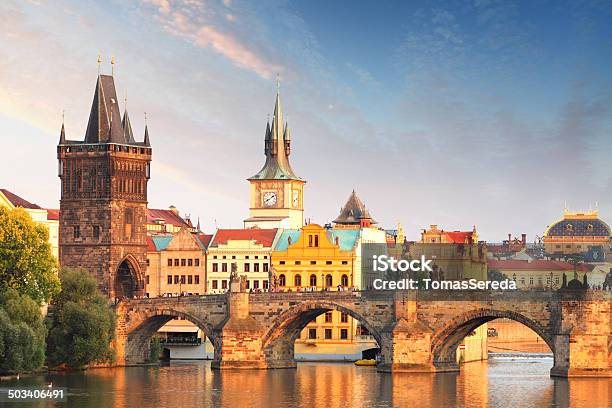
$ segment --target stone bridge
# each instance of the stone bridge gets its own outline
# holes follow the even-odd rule
[[[304,292],[258,293],[233,292],[219,295],[123,300],[116,306],[117,322],[115,345],[118,365],[140,364],[148,357],[150,337],[166,323],[177,316],[196,324],[214,344],[213,368],[224,369],[229,368],[258,369],[295,367],[293,346],[301,330],[317,316],[331,310],[341,310],[357,320],[375,337],[381,350],[380,371],[399,372],[437,372],[458,370],[455,355],[458,344],[477,327],[496,318],[507,318],[520,322],[533,330],[548,344],[554,355],[554,364],[550,375],[571,377],[612,376],[612,322],[610,293],[598,291],[565,292],[541,291],[452,291],[366,291],[362,292]]]

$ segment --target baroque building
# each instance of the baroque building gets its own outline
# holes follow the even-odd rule
[[[289,162],[289,156],[291,152],[291,134],[288,123],[283,123],[283,116],[279,92],[277,92],[272,124],[268,123],[266,127],[264,146],[264,151],[266,158],[265,164],[259,172],[248,179],[250,186],[250,207],[249,218],[244,220],[244,228],[299,228],[303,226],[303,193],[305,181],[294,173]]]
[[[583,255],[589,262],[603,262],[611,257],[611,230],[609,225],[599,218],[599,214],[598,210],[578,212],[569,211],[565,209],[563,214],[563,218],[555,222],[547,228],[543,238],[544,248],[546,255],[553,258],[562,258],[571,255]]]
[[[152,154],[147,127],[145,125],[144,140],[140,142],[135,141],[127,109],[121,117],[113,76],[98,74],[87,128],[83,140],[68,140],[62,125],[57,151],[58,162],[58,175],[61,181],[61,192],[59,230],[60,264],[66,267],[83,268],[96,277],[100,289],[111,298],[138,296],[144,295],[147,247],[146,232],[147,184],[150,177],[150,163]]]

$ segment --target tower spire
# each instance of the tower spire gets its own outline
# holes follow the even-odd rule
[[[62,110],[62,124],[60,134],[60,138],[59,143],[60,145],[65,143],[66,139],[65,138],[65,125],[64,127],[65,112],[66,111]]]
[[[148,130],[147,115],[146,111],[144,114],[145,118],[145,131],[144,140],[144,144],[146,147],[150,147],[150,140]]]
[[[111,76],[114,76],[114,72],[115,58],[114,56],[111,56],[111,62],[110,60],[111,66]]]

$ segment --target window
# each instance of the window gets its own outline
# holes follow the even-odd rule
[[[326,261],[326,265],[332,265],[332,261]]]
[[[227,289],[227,279],[226,281],[225,279],[221,281],[222,290],[223,289]]]
[[[348,263],[348,261],[342,261],[342,263],[341,261],[342,265],[347,265]]]
[[[308,338],[311,339],[316,339],[317,337],[317,332],[316,328],[310,328],[308,332]]]
[[[344,323],[348,323],[348,314],[343,312],[341,314],[341,322]]]
[[[189,267],[193,266],[193,259],[188,259],[188,266],[191,266]]]
[[[192,275],[188,275],[187,279],[188,279],[187,283],[189,284],[193,284],[193,277]]]
[[[533,277],[530,277],[529,280],[529,284],[532,285],[533,285],[533,281],[534,283]]]
[[[194,278],[194,282],[195,284],[199,284],[200,283],[199,280],[199,275],[195,275]]]
[[[311,261],[310,262],[311,265],[316,265],[316,261],[313,260]]]
[[[283,287],[286,286],[286,279],[284,274],[281,274],[279,277],[279,286]]]
[[[317,247],[319,246],[319,237],[320,236],[316,235],[314,237],[314,246]]]
[[[149,266],[150,266],[150,259],[147,258],[146,261],[146,265]]]
[[[150,276],[148,275],[146,275],[146,280],[145,278],[146,284],[148,284],[150,283]]]
[[[301,265],[301,261],[295,261],[295,265]]]
[[[100,233],[100,227],[98,226],[93,226],[93,238],[95,239],[99,239]]]
[[[313,275],[310,275],[310,286],[317,286],[317,278],[315,274],[311,274]]]
[[[227,263],[223,263],[221,264],[222,268],[222,272],[227,272]]]
[[[246,254],[245,259],[249,259],[249,256],[247,255]]]
[[[253,283],[253,288],[255,289],[259,289],[259,280],[254,280]]]
[[[255,263],[254,266],[254,272],[259,272],[259,268],[260,270],[259,265],[260,265],[259,263]]]
[[[74,226],[73,229],[73,237],[76,239],[80,238],[80,226]]]
[[[124,237],[127,238],[132,238],[133,236],[134,228],[133,230],[134,218],[133,211],[131,208],[127,208],[126,210],[125,208],[124,219]]]
[[[250,265],[249,263],[245,263],[244,266],[244,271],[246,272],[250,272]]]
[[[331,287],[333,283],[332,275],[331,274],[327,274],[325,280],[326,287]]]
[[[268,280],[263,280],[263,289],[268,289]]]
[[[285,265],[285,261],[280,261],[279,264],[281,265]]]
[[[200,260],[201,259],[197,258],[193,261],[195,261],[195,267],[199,267],[200,265]]]
[[[349,284],[348,276],[345,274],[343,274],[341,278],[341,285],[345,287],[347,287]]]
[[[313,236],[311,235],[309,235],[308,239],[309,243],[308,241],[308,246],[311,247],[313,246]]]
[[[299,287],[301,286],[301,276],[300,274],[296,274],[294,278],[294,286]]]
[[[181,275],[180,282],[181,284],[185,284],[186,282],[186,277],[185,275]]]
[[[325,329],[325,339],[330,340],[328,339],[332,339],[332,329]]]
[[[332,312],[330,311],[325,313],[325,323],[332,323]]]
[[[218,281],[216,280],[212,280],[212,289],[218,289]]]
[[[174,259],[174,266],[179,266],[179,259]]]
[[[178,284],[179,282],[179,275],[174,275],[174,284]]]
[[[259,257],[257,256],[253,257],[256,259],[259,259]]]
[[[172,284],[172,275],[167,275],[167,284]]]
[[[231,259],[236,259],[236,257],[234,254]]]
[[[168,267],[172,267],[172,259],[168,259],[167,262]]]
[[[186,259],[181,259],[181,266],[184,266],[182,267],[186,266]]]
[[[340,338],[344,340],[348,339],[348,330],[346,329],[341,329],[340,332]]]
[[[268,272],[269,270],[269,265],[270,264],[266,263],[261,264],[263,265],[263,272]]]
[[[250,289],[250,280],[247,279],[246,282],[246,289]]]
[[[218,272],[218,264],[216,263],[212,263],[212,272]]]

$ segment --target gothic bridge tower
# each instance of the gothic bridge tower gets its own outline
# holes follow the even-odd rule
[[[150,177],[150,163],[152,155],[147,126],[145,125],[144,142],[135,142],[127,109],[121,118],[113,76],[98,74],[93,101],[85,136],[82,141],[67,140],[63,123],[57,150],[59,163],[58,174],[61,180],[60,225],[60,263],[62,267],[83,268],[96,277],[100,289],[111,299],[144,294],[144,276],[146,269],[146,228],[147,184]]]

